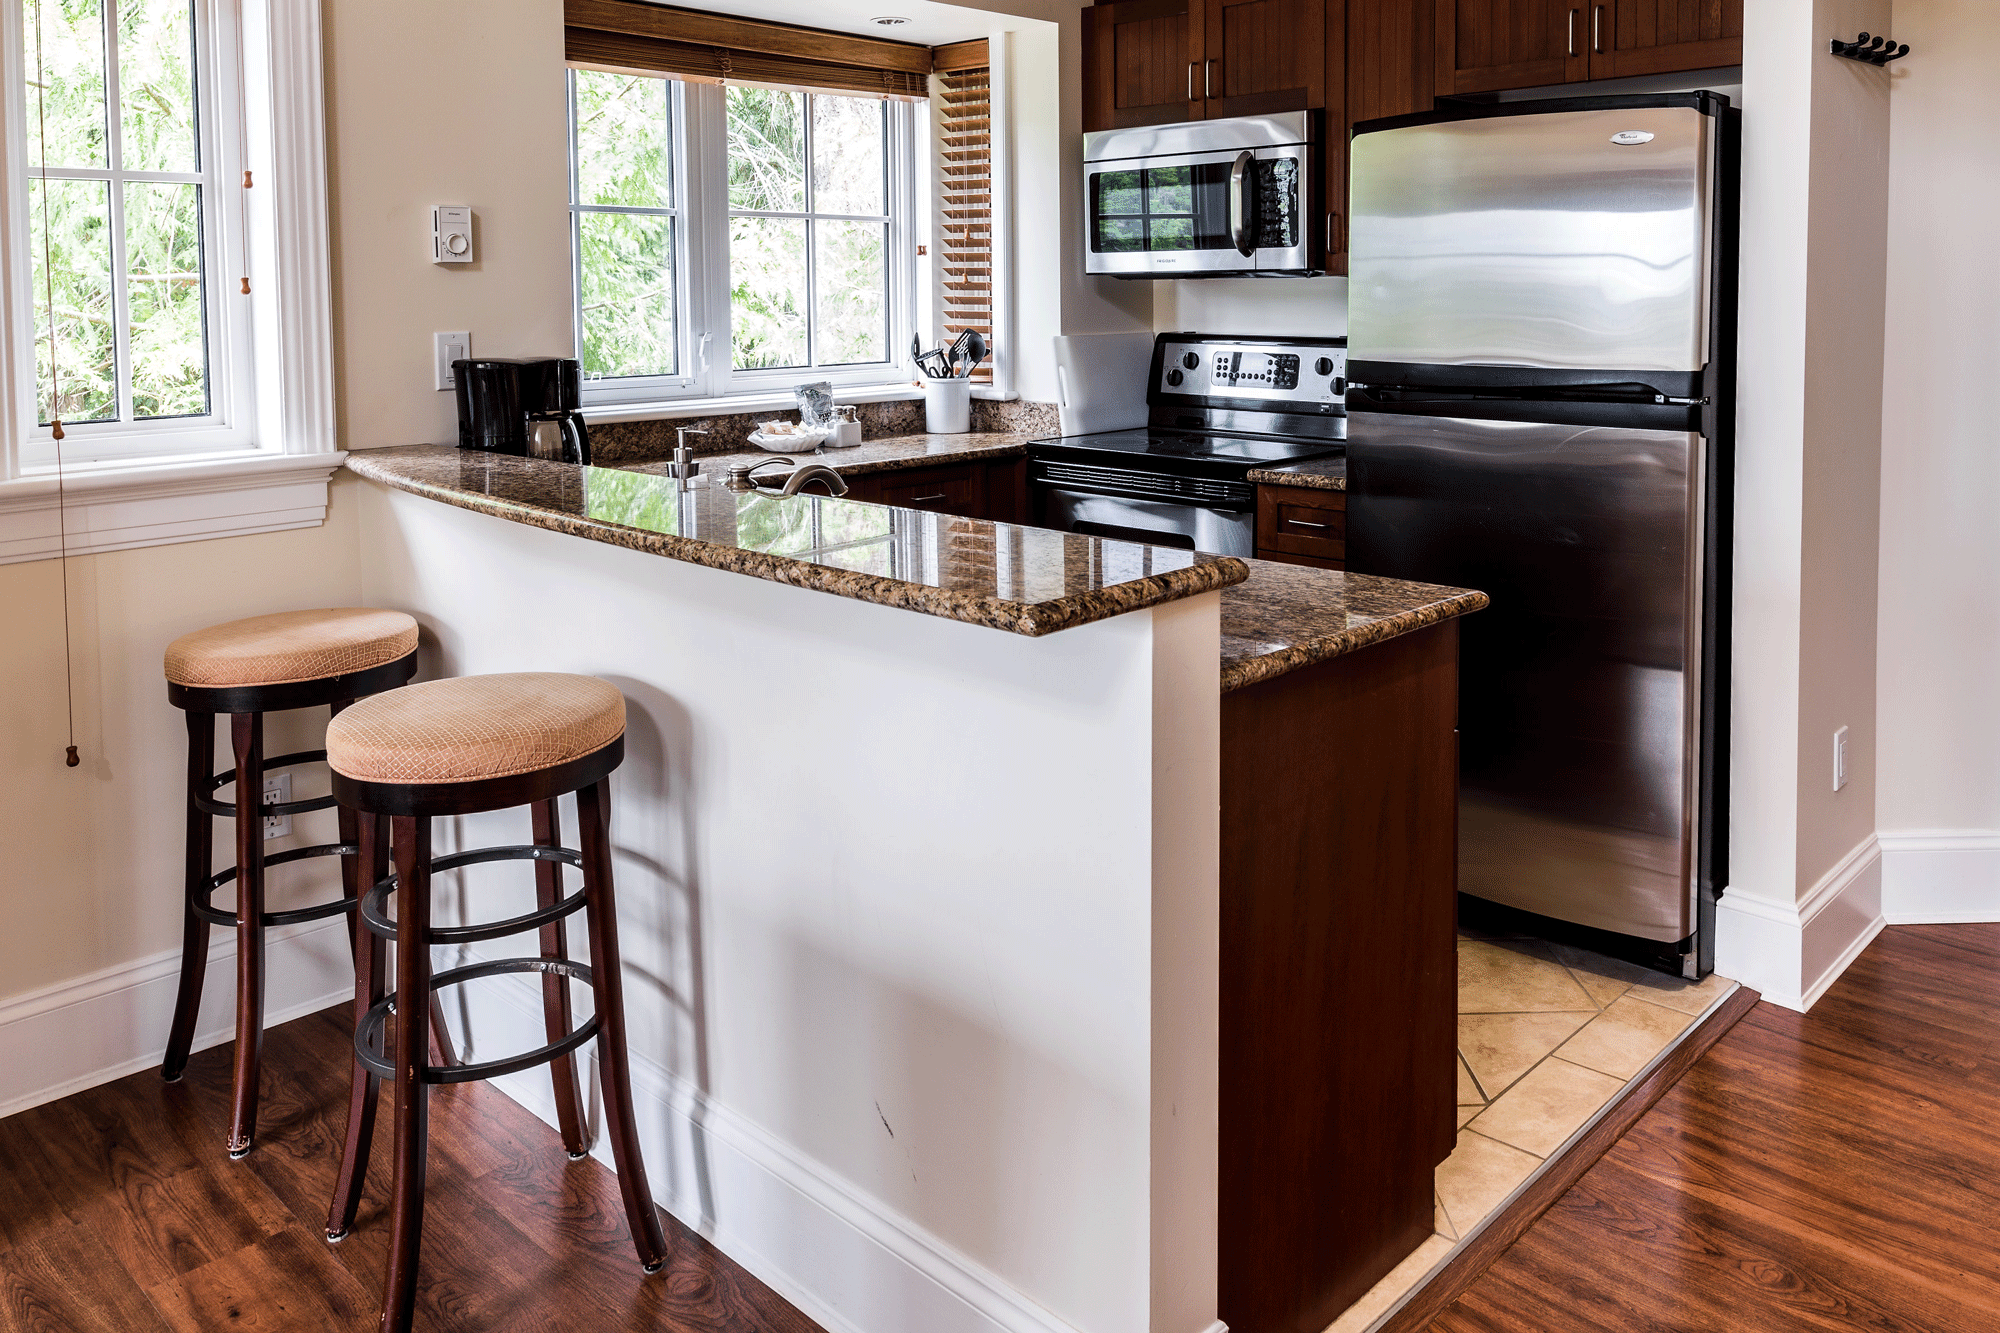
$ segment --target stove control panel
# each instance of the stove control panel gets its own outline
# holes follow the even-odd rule
[[[1155,363],[1157,376],[1150,399],[1159,404],[1205,399],[1209,405],[1320,413],[1344,411],[1346,352],[1343,339],[1226,339],[1194,334],[1160,336]]]

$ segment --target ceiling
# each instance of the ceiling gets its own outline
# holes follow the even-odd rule
[[[740,18],[752,18],[933,46],[986,37],[994,31],[1021,29],[1024,19],[1016,14],[928,0],[741,0],[724,8],[697,0],[680,0],[679,8],[713,9]],[[878,16],[900,16],[909,22],[895,26],[881,26],[871,21]],[[1018,7],[1035,13],[1050,6],[1030,0]]]

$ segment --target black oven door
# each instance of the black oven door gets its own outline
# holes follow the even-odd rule
[[[1202,505],[1183,501],[1109,495],[1039,483],[1036,488],[1037,515],[1041,525],[1055,530],[1220,555],[1253,556],[1255,548],[1255,502],[1237,508]]]

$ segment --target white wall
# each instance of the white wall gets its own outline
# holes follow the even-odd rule
[[[1893,31],[1913,52],[1892,66],[1887,344],[1883,414],[1878,804],[1885,854],[1885,907],[1891,920],[2000,920],[2000,565],[2000,455],[1988,394],[2000,345],[2000,258],[1992,222],[2000,213],[2000,7],[1983,0],[1896,0]]]
[[[570,669],[614,681],[628,698],[627,760],[612,783],[631,1047],[655,1096],[644,1111],[661,1197],[753,1269],[812,1218],[714,1185],[694,1104],[793,1161],[785,1180],[832,1181],[869,1227],[899,1226],[1021,1291],[1068,1326],[1097,1333],[1203,1333],[1214,1316],[1215,1007],[1219,687],[1215,596],[1032,639],[685,565],[371,488],[362,531],[367,601],[412,609],[437,645],[426,673]],[[786,1271],[834,1258],[809,1248],[761,1274],[862,1329],[910,1329],[895,1265],[865,1249],[836,1281]],[[482,918],[531,907],[532,879],[518,866],[474,878]],[[469,845],[517,840],[524,814],[460,820]]]
[[[1888,0],[1790,0],[1746,8],[1744,93],[1754,110],[1745,117],[1737,486],[1732,845],[1729,891],[1720,908],[1717,967],[1785,1005],[1808,1006],[1880,927],[1880,866],[1874,843],[1875,597],[1882,367],[1881,330],[1887,244],[1888,74],[1826,53],[1829,33],[1889,28]],[[1849,727],[1851,781],[1840,793],[1832,789],[1832,732]]]
[[[1192,331],[1230,335],[1343,336],[1347,333],[1347,279],[1341,276],[1312,279],[1216,279],[1192,281],[1161,281],[1153,284],[1152,326],[1155,332]]]

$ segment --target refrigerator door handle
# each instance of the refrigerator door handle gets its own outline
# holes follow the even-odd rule
[[[1229,217],[1230,239],[1239,253],[1246,257],[1253,255],[1255,244],[1249,233],[1249,176],[1254,153],[1246,148],[1238,154],[1231,168],[1229,180]]]

